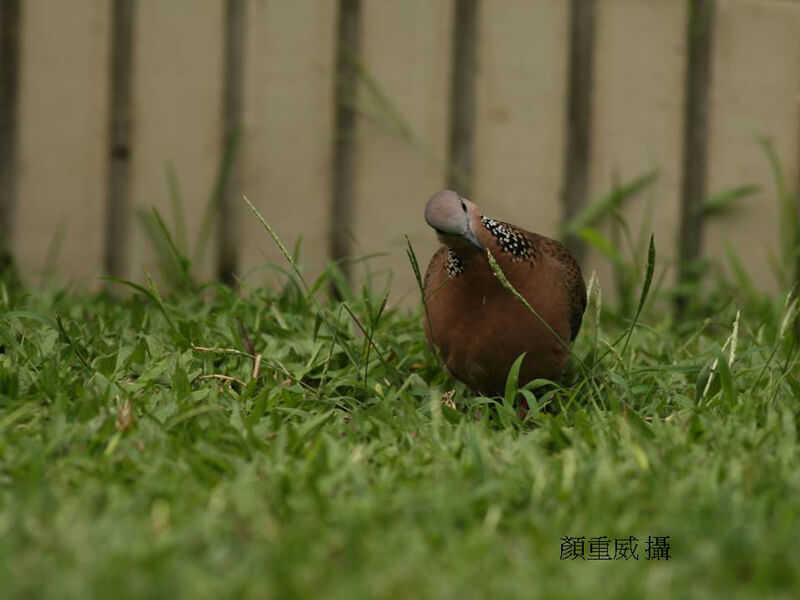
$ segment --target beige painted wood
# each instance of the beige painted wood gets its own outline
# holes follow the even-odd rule
[[[34,280],[61,225],[64,238],[53,263],[62,279],[93,281],[101,273],[106,190],[110,3],[100,0],[27,0],[23,6],[20,95],[18,198],[13,246],[25,274]],[[405,257],[403,234],[409,233],[424,267],[437,244],[421,215],[426,198],[445,185],[453,0],[363,1],[363,64],[381,92],[360,91],[354,236],[357,253],[389,252],[389,256],[369,262],[371,270],[393,269],[393,301],[418,302],[413,277]],[[314,276],[325,264],[329,220],[336,18],[336,0],[248,0],[241,189],[258,205],[290,248],[300,234],[304,235],[303,262]],[[755,137],[766,136],[775,144],[790,189],[797,188],[800,79],[800,3],[782,0],[718,0],[711,102],[709,194],[747,183],[759,183],[764,190],[731,213],[708,220],[704,248],[713,257],[723,259],[726,244],[733,244],[755,281],[769,289],[775,284],[765,257],[777,251],[778,213],[770,166]],[[557,234],[564,134],[569,3],[564,0],[488,0],[482,3],[478,55],[474,200],[489,214],[550,235]],[[660,172],[659,182],[626,209],[633,233],[652,222],[662,260],[674,256],[679,204],[686,3],[670,0],[605,0],[597,3],[596,62],[590,198],[607,194],[615,177],[624,182],[656,166]],[[135,208],[158,207],[174,231],[165,173],[166,161],[173,161],[181,183],[188,240],[193,247],[217,172],[221,153],[224,4],[221,0],[140,0],[137,4],[133,83],[132,198]],[[242,206],[241,221],[244,269],[281,257],[259,225]],[[133,277],[145,259],[153,271],[153,253],[134,219]],[[608,266],[594,253],[586,269],[598,268],[606,292],[612,288]],[[215,248],[212,240],[198,274],[209,277]]]
[[[333,102],[336,40],[336,0],[295,0],[291,2],[250,0],[246,7],[244,134],[242,146],[242,191],[256,205],[290,250],[302,235],[301,265],[312,280],[327,264],[327,253],[334,110]],[[270,281],[274,272],[255,269],[269,261],[288,267],[270,238],[244,202],[239,213],[243,235],[242,274],[251,273],[247,281],[259,282],[267,272]]]
[[[67,3],[56,0],[30,0],[22,4],[21,59],[18,142],[18,192],[12,245],[26,280],[36,281],[47,260],[48,249],[59,236],[63,236],[60,245],[54,246],[53,267],[61,281],[79,280],[93,287],[102,269],[105,183],[110,4],[103,0],[74,0]]]
[[[154,205],[168,223],[172,232],[175,228],[165,170],[168,163],[173,163],[179,181],[183,203],[186,234],[190,251],[195,249],[204,213],[213,189],[222,150],[222,75],[224,16],[224,3],[218,0],[138,0],[134,23],[132,163],[131,168],[131,198],[134,211],[149,211]],[[132,218],[133,236],[132,277],[140,277],[142,265],[155,275],[157,269],[154,251],[138,219]],[[211,275],[215,248],[213,239],[206,250],[203,264],[195,266],[195,271],[202,279]]]
[[[475,200],[485,214],[549,236],[556,236],[561,215],[560,193],[566,138],[565,134],[569,23],[568,2],[561,0],[503,0],[482,3],[479,24],[478,70],[476,83]]]
[[[671,267],[668,282],[673,281],[680,217],[680,203],[684,86],[686,54],[686,3],[672,0],[605,0],[597,4],[595,71],[589,200],[594,201],[610,193],[615,184],[625,184],[653,170],[658,172],[658,179],[637,196],[628,199],[623,209],[633,240],[633,250],[621,231],[617,248],[628,262],[635,252],[639,264],[646,265],[649,234],[654,232],[658,261],[657,277],[663,268]],[[587,279],[595,269],[605,296],[614,296],[614,283],[611,262],[595,250],[588,252],[585,270]],[[610,237],[611,227],[607,222],[599,230]]]
[[[780,158],[789,190],[796,190],[798,179],[798,149],[800,82],[800,4],[793,2],[742,0],[719,0],[717,8],[717,24],[711,102],[709,192],[716,193],[741,184],[754,183],[762,185],[762,191],[752,198],[745,200],[735,212],[709,219],[705,229],[704,252],[724,262],[726,245],[732,246],[756,283],[766,289],[777,291],[777,285],[767,261],[770,252],[778,253],[778,205],[773,178],[766,156],[755,139],[761,135],[770,139]]]
[[[387,253],[387,257],[375,258],[353,270],[357,278],[363,277],[366,267],[374,274],[392,269],[392,302],[415,306],[419,301],[419,293],[411,267],[406,257],[404,234],[408,234],[424,269],[437,245],[435,237],[424,221],[424,205],[429,197],[444,186],[446,179],[447,130],[453,7],[451,0],[409,0],[402,2],[387,2],[383,0],[367,0],[363,3],[362,56],[366,70],[390,105],[389,109],[362,84],[360,91],[360,113],[357,135],[357,172],[354,235],[354,253],[361,256],[377,252]],[[379,289],[387,280],[376,280]]]

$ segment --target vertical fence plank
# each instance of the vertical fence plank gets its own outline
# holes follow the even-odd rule
[[[242,211],[241,188],[241,161],[237,158],[240,154],[241,119],[244,83],[244,60],[245,0],[226,0],[224,44],[225,50],[223,69],[223,152],[225,156],[219,175],[225,179],[219,181],[218,246],[216,274],[220,280],[230,285],[234,283],[239,269],[240,247],[240,215]]]
[[[592,113],[595,36],[595,0],[570,0],[569,61],[567,127],[567,140],[563,172],[562,197],[564,220],[567,221],[576,216],[586,204],[590,172],[590,159],[592,124]],[[579,261],[583,262],[585,251],[584,243],[575,234],[569,234],[565,241],[568,248]]]
[[[263,214],[289,248],[302,236],[301,264],[312,278],[327,264],[330,210],[331,154],[333,139],[333,108],[336,20],[336,0],[296,0],[292,2],[268,2],[249,0],[246,30],[243,165],[243,190]],[[268,261],[288,267],[270,238],[252,214],[247,209],[243,214],[243,275]]]
[[[502,2],[486,2],[482,5],[478,57],[475,157],[475,200],[488,215],[511,222],[543,234],[558,237],[561,214],[559,202],[562,166],[565,152],[566,86],[568,54],[569,5],[562,0],[506,0]]]
[[[224,5],[217,0],[138,0],[135,18],[133,72],[133,122],[131,176],[131,196],[134,216],[132,220],[134,247],[133,274],[138,276],[142,263],[151,273],[157,272],[155,251],[136,215],[156,207],[174,235],[176,243],[192,256],[198,244],[203,244],[205,252],[199,264],[194,265],[196,274],[202,278],[211,277],[214,252],[213,227],[205,227],[204,217],[211,206],[221,156]],[[174,217],[166,173],[167,164],[173,164],[180,190],[182,213]]]
[[[345,259],[351,254],[351,233],[349,229],[352,223],[353,215],[356,156],[355,144],[356,114],[355,101],[357,93],[358,74],[357,63],[359,53],[361,30],[361,0],[340,0],[337,30],[335,111],[331,211],[330,250],[330,258],[339,262],[345,275],[349,280],[350,270],[350,262]]]
[[[734,251],[757,287],[765,290],[777,290],[776,279],[767,264],[771,254],[780,262],[778,235],[781,227],[775,183],[766,155],[756,139],[763,136],[772,143],[780,160],[786,184],[790,192],[797,185],[798,171],[797,133],[800,129],[800,115],[798,111],[798,85],[800,81],[800,5],[793,2],[742,0],[720,0],[717,4],[711,108],[708,193],[713,195],[737,185],[758,184],[762,190],[753,197],[742,200],[730,211],[710,216],[705,220],[704,253],[725,262],[728,247]],[[793,271],[793,264],[782,265],[788,274]]]
[[[637,195],[626,200],[622,208],[634,245],[632,250],[622,231],[618,232],[615,248],[628,261],[633,250],[642,265],[646,262],[647,243],[652,230],[655,234],[660,268],[673,263],[676,251],[676,232],[680,217],[681,135],[683,108],[683,88],[686,53],[685,37],[686,3],[669,0],[604,0],[598,3],[595,58],[594,115],[591,155],[590,199],[594,201],[612,192],[616,185],[630,182],[653,171],[657,171],[657,179]],[[593,250],[587,255],[586,274],[597,272],[604,293],[613,296],[615,289],[611,260]],[[600,226],[600,232],[611,235],[613,224]]]
[[[111,48],[110,101],[109,114],[108,181],[106,205],[105,255],[104,259],[106,272],[119,278],[126,275],[128,258],[130,211],[130,141],[131,119],[131,70],[134,0],[113,0],[110,47]]]
[[[476,75],[480,0],[455,0],[454,17],[454,30],[450,100],[450,126],[448,187],[459,191],[462,196],[472,197],[472,187],[474,152],[475,90]]]
[[[16,149],[19,52],[20,0],[0,0],[0,276],[11,262],[10,249],[11,226],[16,193]]]
[[[408,234],[421,262],[427,261],[437,244],[423,217],[424,204],[431,194],[445,185],[448,136],[447,114],[452,32],[452,1],[409,0],[401,3],[366,0],[363,5],[363,36],[362,49],[365,72],[360,86],[357,161],[358,166],[354,228],[356,256],[377,252],[388,253],[387,257],[371,259],[365,266],[374,274],[385,268],[392,269],[392,301],[419,302],[413,272],[406,257],[404,234]]]
[[[108,93],[110,4],[103,0],[76,0],[66,3],[55,0],[24,3],[22,15],[17,199],[14,241],[14,250],[25,276],[40,272],[49,259],[61,278],[84,279],[100,274],[103,262],[103,237],[105,218],[105,188]]]
[[[702,203],[706,195],[707,183],[709,102],[708,98],[713,70],[713,49],[715,0],[692,0],[689,4],[689,12],[686,19],[687,27],[688,60],[686,69],[682,188],[678,274],[679,281],[688,282],[697,278],[696,262],[701,250],[703,227]],[[686,304],[686,298],[681,295],[676,298],[676,308],[680,312]]]

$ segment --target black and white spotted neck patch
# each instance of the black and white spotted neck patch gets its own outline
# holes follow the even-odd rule
[[[510,253],[513,259],[524,260],[534,260],[536,255],[535,249],[530,239],[521,232],[512,226],[481,215],[481,221],[486,228],[496,239],[501,252]]]
[[[453,277],[460,275],[464,270],[464,263],[452,249],[448,249],[448,256],[446,264],[446,269],[448,276]]]

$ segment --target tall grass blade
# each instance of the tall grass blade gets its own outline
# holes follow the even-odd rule
[[[293,271],[302,285],[306,293],[310,296],[310,289],[298,266],[287,249],[274,230],[248,198],[245,194],[242,197],[268,233],[279,250],[284,259],[289,263]]]
[[[709,216],[726,212],[734,208],[737,202],[743,199],[751,196],[761,191],[761,186],[754,184],[747,184],[729,189],[704,199],[701,204],[700,209],[703,214]]]
[[[514,362],[511,367],[507,376],[504,393],[504,402],[507,407],[512,407],[517,396],[519,373],[526,355],[527,354],[523,352]]]
[[[183,199],[179,180],[174,165],[173,161],[168,161],[165,166],[165,173],[167,181],[175,231],[175,243],[180,252],[184,254],[188,253],[188,241],[185,224],[186,222]]]
[[[621,206],[625,200],[637,194],[655,181],[658,176],[658,171],[653,170],[622,186],[618,186],[609,194],[595,201],[590,203],[564,224],[562,230],[564,234],[578,234],[582,229],[595,226],[602,218]]]
[[[651,233],[648,252],[648,259],[645,277],[637,309],[632,322],[630,326],[622,349],[621,354],[624,355],[634,329],[638,321],[645,303],[647,299],[652,281],[655,265],[656,252],[654,242],[654,235]]]

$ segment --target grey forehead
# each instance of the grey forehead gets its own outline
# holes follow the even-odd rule
[[[456,192],[452,190],[441,190],[433,195],[428,202],[433,202],[449,200],[461,200],[461,196]]]

